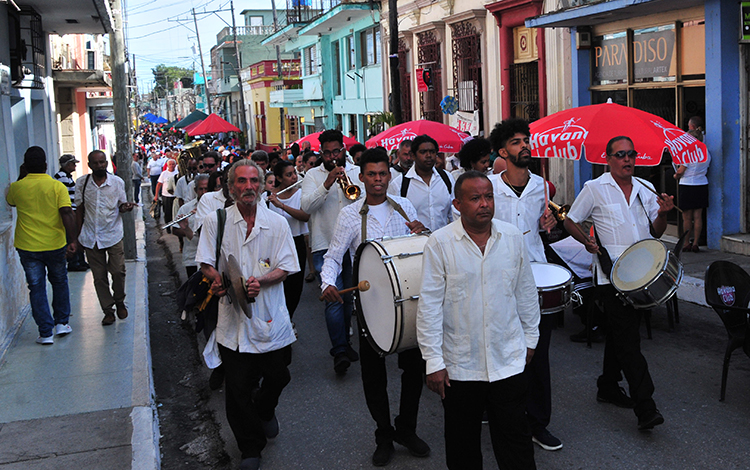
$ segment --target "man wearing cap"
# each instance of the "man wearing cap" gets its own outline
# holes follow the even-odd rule
[[[51,345],[54,341],[53,335],[63,336],[73,331],[68,324],[71,308],[65,258],[74,253],[76,245],[76,227],[70,199],[64,185],[46,174],[47,166],[46,154],[42,148],[36,146],[28,148],[24,156],[24,166],[28,174],[21,180],[11,183],[6,196],[6,202],[17,210],[17,220],[14,235],[14,244],[24,270],[30,293],[32,315],[38,327],[39,335],[36,342],[43,345]],[[47,278],[52,286],[53,297],[51,314],[47,296]]]
[[[76,168],[76,163],[80,163],[72,154],[64,154],[59,158],[60,170],[53,176],[67,188],[71,202],[72,210],[76,211],[75,198],[75,180],[71,177]],[[77,250],[75,254],[68,260],[67,271],[87,271],[89,267],[85,260],[84,250]]]

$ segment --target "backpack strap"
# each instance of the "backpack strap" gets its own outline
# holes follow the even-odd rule
[[[406,173],[402,173],[402,182],[400,192],[400,196],[404,198],[408,197],[407,196],[408,189],[410,182],[410,178],[407,178]]]
[[[451,194],[452,190],[452,185],[450,180],[446,171],[439,168],[436,168],[437,171],[447,188],[449,195]]]
[[[226,211],[223,207],[216,210],[217,218],[217,237],[216,254],[216,258],[217,270],[220,256],[222,241],[223,243],[223,238],[226,219]]]

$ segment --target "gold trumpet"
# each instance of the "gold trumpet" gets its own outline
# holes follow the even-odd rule
[[[563,222],[567,217],[568,212],[570,209],[570,205],[565,205],[561,206],[557,204],[552,201],[549,201],[549,205],[550,209],[557,220]]]
[[[338,182],[347,199],[354,201],[360,197],[361,193],[361,188],[353,183],[346,173],[345,170],[343,177],[338,179]]]

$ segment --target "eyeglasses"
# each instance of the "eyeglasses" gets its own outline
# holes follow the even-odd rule
[[[338,149],[322,151],[322,155],[327,157],[332,156],[337,158],[344,149],[343,147]]]
[[[205,162],[203,165],[199,166],[199,168],[203,167],[207,168],[211,168],[216,166],[216,163],[211,164],[207,164]]]
[[[611,156],[615,157],[619,159],[623,159],[626,157],[630,157],[628,158],[635,159],[639,153],[635,150],[620,150],[622,151],[618,151],[611,155]]]

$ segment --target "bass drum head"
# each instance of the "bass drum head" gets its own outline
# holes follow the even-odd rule
[[[399,328],[394,300],[395,296],[399,295],[398,283],[395,275],[390,268],[390,263],[384,263],[381,256],[388,254],[383,247],[376,240],[359,245],[353,271],[355,285],[366,279],[370,284],[370,288],[366,291],[359,291],[356,296],[357,309],[359,313],[360,327],[364,329],[370,342],[376,350],[382,354],[390,353],[398,338]]]
[[[549,263],[544,263],[530,262],[537,289],[544,290],[547,288],[562,286],[566,284],[572,280],[572,274],[566,269],[557,265]]]
[[[611,282],[616,289],[622,292],[634,291],[646,285],[658,276],[663,270],[667,261],[667,248],[660,240],[648,239],[637,242],[624,251],[615,263],[612,269]]]

